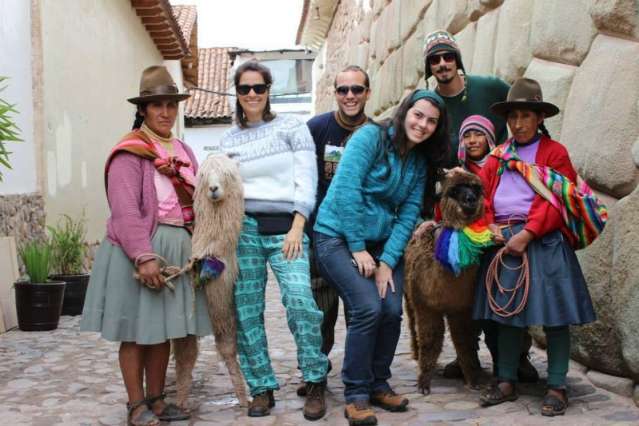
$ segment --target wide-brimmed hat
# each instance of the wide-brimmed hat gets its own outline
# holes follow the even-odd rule
[[[179,93],[179,89],[165,66],[150,66],[143,71],[141,76],[139,96],[127,99],[130,103],[137,104],[165,100],[170,100],[181,101],[187,99],[191,95],[184,93]]]
[[[543,99],[541,87],[537,81],[529,78],[520,78],[514,82],[509,91],[507,96],[506,101],[495,103],[490,106],[490,110],[496,114],[505,117],[512,109],[524,109],[539,112],[543,112],[546,118],[556,115],[560,112],[559,108],[553,104],[548,102],[544,102]]]
[[[461,52],[457,43],[453,36],[448,32],[444,30],[437,30],[428,34],[425,38],[424,50],[425,70],[425,79],[427,80],[432,75],[430,67],[427,61],[429,56],[446,51],[455,53],[457,68],[465,72],[461,56]]]

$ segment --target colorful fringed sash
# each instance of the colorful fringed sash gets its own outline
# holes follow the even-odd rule
[[[481,254],[483,249],[493,245],[492,234],[489,230],[484,220],[480,219],[472,224],[460,230],[448,227],[443,228],[436,242],[434,256],[445,268],[452,272],[455,276],[459,276],[464,269],[474,265],[479,264]]]
[[[515,145],[512,138],[505,143],[495,148],[490,154],[500,159],[499,176],[506,169],[518,171],[522,176],[536,192],[559,210],[566,225],[577,241],[576,249],[584,248],[594,241],[602,231],[608,219],[607,210],[584,180],[578,176],[576,184],[550,167],[527,163],[521,160],[517,154]]]
[[[107,185],[107,174],[111,161],[116,153],[124,151],[131,153],[151,161],[159,172],[169,177],[176,192],[181,209],[185,228],[192,233],[194,220],[193,207],[193,202],[194,186],[183,178],[180,172],[180,167],[189,167],[190,163],[182,161],[176,157],[162,158],[155,148],[151,139],[146,133],[140,130],[135,130],[124,136],[122,140],[113,148],[106,163],[105,170],[105,188]]]

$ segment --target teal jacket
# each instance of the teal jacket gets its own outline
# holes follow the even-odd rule
[[[382,140],[382,128],[374,124],[367,124],[354,133],[346,146],[326,196],[319,208],[314,230],[330,236],[344,238],[351,252],[364,250],[366,242],[378,242],[387,240],[379,260],[394,268],[402,257],[406,246],[411,236],[421,208],[426,176],[426,160],[412,149],[403,160],[393,146],[389,146],[390,138],[386,138],[386,148]],[[384,157],[385,150],[387,154],[386,161]]]

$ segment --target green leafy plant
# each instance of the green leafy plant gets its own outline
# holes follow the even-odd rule
[[[15,142],[22,141],[19,137],[19,129],[11,117],[11,114],[16,114],[17,112],[13,105],[0,98],[0,165],[5,167],[11,169],[9,161],[9,154],[12,154],[6,149],[5,142],[10,141]],[[7,78],[0,76],[0,84]],[[4,90],[7,86],[0,87],[0,92]],[[0,181],[2,181],[2,174],[0,170]]]
[[[26,273],[31,283],[47,283],[49,274],[51,255],[51,248],[48,241],[31,241],[22,246],[19,250],[19,255],[25,267]]]
[[[51,242],[52,268],[56,274],[69,275],[79,274],[83,272],[83,265],[86,253],[86,246],[85,242],[86,232],[86,220],[84,214],[76,221],[68,215],[64,214],[57,223],[55,227],[51,226],[48,227]]]

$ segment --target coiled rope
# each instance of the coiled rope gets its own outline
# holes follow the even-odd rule
[[[173,291],[175,290],[175,286],[172,282],[174,279],[187,272],[192,270],[195,262],[195,261],[192,257],[183,268],[178,267],[180,266],[169,265],[167,260],[163,257],[155,253],[143,253],[136,257],[134,264],[136,269],[139,265],[142,258],[145,261],[152,259],[158,260],[161,264],[160,269],[160,273],[164,279],[166,286]],[[136,270],[133,275],[136,280],[140,280],[140,276]],[[148,288],[157,289],[145,283],[144,283]]]
[[[521,257],[521,264],[516,267],[510,267],[504,262],[504,258],[506,247],[502,247],[496,254],[489,266],[486,275],[485,284],[489,306],[496,315],[506,318],[519,314],[523,311],[527,303],[530,285],[530,273],[527,253],[525,251]],[[510,289],[503,287],[499,278],[500,266],[513,271],[519,270],[520,272],[514,287]],[[506,305],[500,306],[493,295],[493,290],[495,285],[500,294],[506,294],[511,293]],[[520,302],[512,311],[510,309],[520,291],[523,292]]]

